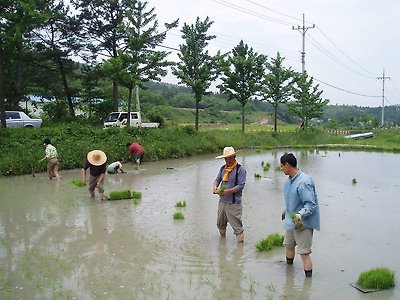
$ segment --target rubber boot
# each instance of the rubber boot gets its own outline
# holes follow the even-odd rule
[[[221,237],[225,237],[226,235],[226,229],[219,229],[219,232]]]
[[[243,243],[244,241],[244,232],[240,233],[242,234],[236,235],[236,238],[239,243]]]

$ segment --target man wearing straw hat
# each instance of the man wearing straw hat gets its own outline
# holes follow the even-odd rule
[[[98,188],[99,195],[100,201],[104,200],[104,193],[103,184],[105,177],[107,156],[103,151],[99,150],[93,150],[88,153],[83,165],[82,170],[82,182],[86,185],[86,172],[88,168],[90,169],[89,184],[89,188],[90,196],[93,197],[95,196],[94,189]]]
[[[229,222],[234,231],[237,241],[240,243],[244,242],[244,231],[242,221],[242,191],[244,187],[246,179],[246,171],[236,160],[236,152],[233,147],[225,147],[222,155],[216,157],[216,159],[221,158],[225,158],[225,165],[221,166],[221,167],[213,184],[213,193],[219,195],[219,201],[217,217],[217,225],[221,237],[225,237],[227,224]]]

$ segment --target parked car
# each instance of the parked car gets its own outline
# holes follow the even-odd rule
[[[7,111],[5,112],[6,122],[6,127],[9,128],[30,127],[34,127],[38,128],[42,127],[43,122],[42,119],[33,119],[31,118],[23,112],[21,111]]]
[[[105,128],[110,127],[119,127],[123,128],[123,127],[127,126],[127,122],[128,114],[127,112],[111,112],[104,121],[103,127]],[[142,122],[141,116],[140,112],[131,112],[130,126],[135,127],[150,127],[155,128],[159,127],[160,124],[155,122]]]

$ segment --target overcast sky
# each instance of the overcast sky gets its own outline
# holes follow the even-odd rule
[[[301,73],[302,32],[295,28],[303,27],[303,13],[305,17],[305,27],[316,27],[307,29],[305,36],[305,68],[308,74],[314,77],[316,83],[323,92],[322,97],[330,100],[331,105],[341,104],[373,107],[382,106],[382,96],[383,80],[377,77],[383,77],[383,69],[385,72],[385,86],[385,105],[400,105],[400,16],[400,1],[392,0],[357,0],[215,0],[148,0],[148,8],[154,7],[160,24],[179,18],[179,27],[170,31],[164,43],[167,47],[177,48],[183,43],[180,31],[184,23],[194,24],[198,16],[203,20],[208,16],[214,23],[208,33],[217,36],[210,42],[209,53],[214,54],[219,50],[224,53],[233,49],[242,40],[257,52],[275,58],[278,50],[285,59],[284,64]],[[178,83],[172,74],[162,80],[169,83]],[[172,51],[170,59],[177,60],[176,51]]]

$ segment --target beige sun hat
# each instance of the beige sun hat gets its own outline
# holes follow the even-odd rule
[[[87,158],[90,164],[91,164],[95,166],[99,166],[103,164],[107,161],[107,157],[105,153],[103,151],[99,150],[92,150],[87,154]]]
[[[221,158],[225,158],[233,156],[234,156],[240,151],[235,151],[233,147],[225,147],[223,150],[223,154],[214,158],[218,159]]]

